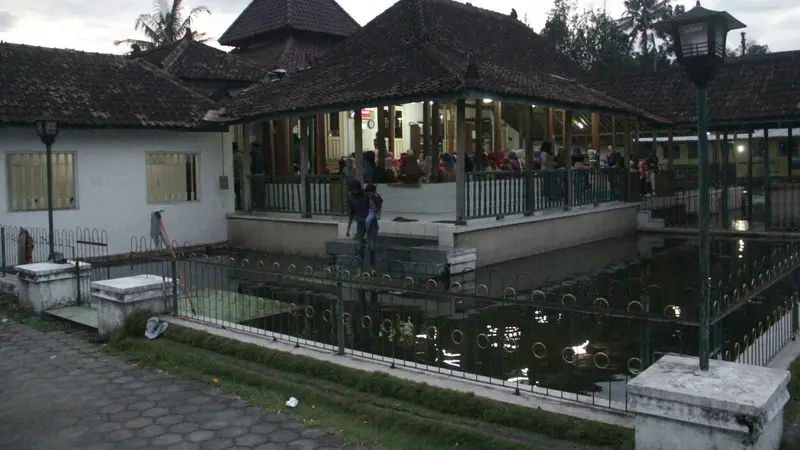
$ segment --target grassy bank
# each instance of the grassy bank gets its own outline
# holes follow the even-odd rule
[[[622,428],[483,399],[472,395],[402,380],[385,374],[365,372],[232,340],[177,326],[170,326],[161,339],[153,341],[140,339],[146,315],[133,316],[111,339],[109,348],[121,356],[142,365],[159,368],[179,376],[218,385],[270,410],[286,409],[283,403],[292,395],[300,400],[300,406],[289,411],[300,419],[339,433],[348,441],[379,449],[439,448],[482,449],[492,448],[515,449],[548,448],[633,448],[633,431]]]

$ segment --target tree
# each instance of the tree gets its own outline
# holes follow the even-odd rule
[[[190,32],[191,39],[203,42],[209,40],[204,34],[191,30],[191,26],[195,17],[202,13],[212,14],[206,6],[199,6],[192,9],[186,17],[183,12],[183,0],[158,0],[154,0],[153,12],[141,14],[136,20],[135,25],[136,31],[142,31],[148,40],[132,39],[127,39],[115,41],[115,45],[123,44],[132,46],[136,45],[143,50],[150,50],[165,44],[178,41]]]
[[[643,66],[657,68],[664,63],[668,63],[672,52],[668,36],[656,31],[654,25],[659,22],[669,19],[675,15],[683,13],[685,9],[681,6],[672,8],[670,0],[625,0],[624,3],[626,11],[618,23],[626,32],[632,43],[638,44],[640,61]]]
[[[734,58],[742,56],[747,56],[762,55],[770,53],[769,45],[760,45],[755,40],[746,38],[746,32],[741,32],[741,37],[740,44],[736,49],[728,47],[726,52],[728,58]]]
[[[633,67],[632,45],[623,29],[602,10],[594,11],[588,9],[578,14],[574,0],[555,0],[554,5],[540,34],[559,52],[584,69],[597,73],[615,72]]]

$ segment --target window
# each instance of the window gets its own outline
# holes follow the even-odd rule
[[[198,201],[197,181],[198,155],[189,153],[146,153],[147,186],[147,197],[148,203],[164,203],[194,201]]]
[[[334,113],[329,113],[329,137],[339,137],[341,132],[340,127],[340,116],[338,111]]]
[[[780,141],[779,144],[779,156],[789,156],[789,143],[788,138]],[[792,157],[798,156],[798,144],[797,142],[799,138],[793,136],[792,143]]]
[[[8,207],[9,211],[34,211],[47,209],[47,172],[46,153],[42,152],[34,153],[9,153],[7,159]],[[75,197],[76,185],[74,176],[75,170],[74,161],[76,156],[72,153],[63,153],[53,152],[51,161],[53,193],[53,209],[73,209],[77,208]]]

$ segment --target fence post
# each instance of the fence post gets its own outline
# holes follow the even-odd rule
[[[2,265],[2,275],[5,276],[7,272],[6,271],[6,239],[5,226],[0,227],[0,258]]]
[[[800,269],[795,269],[791,275],[792,287],[791,303],[792,323],[792,340],[794,340],[800,326],[800,311],[798,311],[798,306],[800,302],[798,302],[799,297],[798,289],[800,286]]]
[[[172,259],[171,262],[172,293],[172,312],[174,315],[178,315],[178,263],[176,259]]]
[[[341,356],[345,354],[345,331],[344,312],[343,289],[343,285],[340,280],[337,284],[337,292],[338,290],[336,309],[336,318],[338,326],[337,335],[337,349],[336,354]]]
[[[300,178],[302,195],[301,210],[301,216],[304,218],[310,218],[312,209],[311,206],[311,196],[309,178],[308,174],[309,170],[309,138],[308,133],[309,121],[309,117],[301,117],[299,126],[300,130]]]

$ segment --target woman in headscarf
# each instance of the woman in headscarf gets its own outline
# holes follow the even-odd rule
[[[517,153],[513,151],[509,153],[509,164],[510,170],[516,172],[520,172],[522,168],[521,169],[521,164],[518,158],[518,157]]]
[[[432,166],[432,160],[431,156],[426,156],[423,162],[421,167],[422,177],[423,182],[427,183],[431,182],[430,181]]]
[[[351,180],[358,178],[358,175],[355,163],[355,158],[350,157],[345,160],[345,165],[342,169],[342,175],[345,181],[346,185]]]
[[[387,182],[392,183],[398,181],[398,172],[396,168],[394,159],[390,156],[385,157],[384,165],[387,176]]]
[[[441,159],[445,173],[447,176],[448,181],[454,181],[455,179],[454,175],[455,167],[455,161],[452,155],[448,152],[442,154]]]

